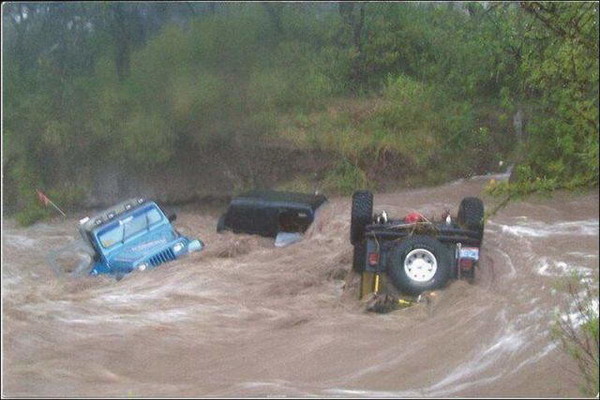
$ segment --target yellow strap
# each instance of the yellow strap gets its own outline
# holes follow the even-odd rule
[[[360,299],[362,299],[373,292],[374,284],[374,276],[375,274],[371,272],[363,272],[361,276],[361,286]]]

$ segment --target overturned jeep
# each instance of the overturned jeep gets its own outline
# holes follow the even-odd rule
[[[389,219],[386,212],[373,213],[373,194],[368,191],[356,191],[352,199],[350,238],[354,248],[353,269],[362,274],[361,298],[370,293],[378,293],[380,286],[380,277],[384,277],[401,294],[416,295],[443,287],[451,279],[465,279],[472,282],[475,277],[475,269],[479,261],[484,229],[484,205],[478,197],[467,197],[462,200],[456,217],[452,217],[449,211],[445,210],[440,221],[431,220],[418,213],[411,213],[401,219]]]
[[[89,274],[91,275],[108,274],[114,275],[118,280],[131,271],[151,269],[189,253],[202,250],[204,246],[203,241],[190,239],[178,233],[170,223],[176,219],[175,213],[168,217],[155,202],[139,198],[122,202],[94,216],[80,220],[79,231],[82,239],[69,249],[77,248],[89,255],[91,259],[66,272],[73,275]],[[65,247],[51,253],[49,261],[57,274],[65,271],[56,261],[58,253],[67,251]]]
[[[267,237],[275,237],[275,246],[284,246],[301,239],[303,234],[315,219],[317,211],[327,200],[325,196],[320,194],[309,194],[293,192],[287,192],[268,190],[254,190],[233,198],[226,211],[220,218],[217,225],[217,232],[222,232],[227,230],[237,233],[255,234]]]

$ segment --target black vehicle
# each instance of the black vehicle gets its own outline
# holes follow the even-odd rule
[[[447,210],[441,221],[432,221],[417,213],[411,213],[401,220],[388,219],[386,211],[373,215],[373,194],[368,191],[356,191],[352,199],[350,238],[354,247],[353,268],[356,272],[362,273],[363,283],[361,290],[361,297],[372,291],[378,292],[380,275],[385,273],[387,278],[399,292],[410,295],[417,295],[425,291],[441,288],[451,279],[466,279],[473,282],[475,275],[475,268],[478,264],[484,229],[484,205],[478,197],[467,197],[462,200],[456,218],[452,217]]]
[[[304,233],[314,220],[317,209],[327,200],[325,196],[320,194],[308,194],[292,192],[286,192],[267,190],[255,190],[236,197],[232,200],[226,212],[220,217],[217,227],[217,232],[228,230],[238,233],[256,234],[267,237],[277,237],[281,232],[292,233]]]

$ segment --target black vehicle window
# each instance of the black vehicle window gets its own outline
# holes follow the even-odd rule
[[[311,215],[308,211],[304,210],[293,209],[291,210],[281,210],[279,214],[279,231],[288,232],[303,232],[307,229],[311,222]]]
[[[230,227],[234,230],[242,231],[248,233],[255,233],[265,235],[274,235],[277,233],[278,221],[278,210],[266,207],[249,207],[237,206],[229,209],[226,219],[226,225]]]

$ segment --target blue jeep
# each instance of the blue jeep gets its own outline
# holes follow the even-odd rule
[[[79,230],[92,261],[84,269],[92,275],[111,274],[120,279],[126,274],[136,270],[141,271],[154,268],[162,264],[176,259],[188,253],[202,250],[205,244],[199,240],[192,240],[178,233],[170,223],[176,219],[175,213],[167,217],[163,211],[155,202],[140,198],[127,200],[112,207],[91,218],[87,217],[80,220]],[[83,268],[78,268],[80,273]]]

